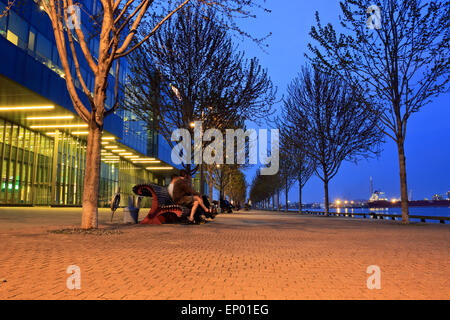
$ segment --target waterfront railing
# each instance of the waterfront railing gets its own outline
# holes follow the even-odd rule
[[[327,216],[349,217],[352,218],[361,217],[367,219],[389,220],[400,221],[402,220],[402,216],[398,214],[391,214],[371,212],[362,213],[340,212],[342,213],[333,212],[329,212]],[[442,224],[450,223],[450,217],[436,216],[413,215],[409,215],[409,218],[418,220],[423,223],[438,221]],[[302,210],[302,215],[307,215],[326,216],[326,213],[323,211],[316,211]],[[279,211],[265,208],[257,208],[257,210],[276,212],[283,213],[287,213],[283,210]],[[295,211],[289,210],[289,214],[298,213]]]
[[[384,220],[384,219],[397,220],[402,220],[402,216],[397,214],[390,214],[370,212],[371,213],[343,213],[329,212],[327,216],[333,216],[356,217],[360,217],[364,218]],[[450,217],[434,216],[410,215],[409,218],[412,219],[417,219],[424,223],[428,220],[434,221],[438,221],[442,224],[446,224],[446,221],[450,221]],[[308,211],[302,210],[302,214],[310,215],[314,215],[325,216],[326,214],[325,212],[317,211]]]

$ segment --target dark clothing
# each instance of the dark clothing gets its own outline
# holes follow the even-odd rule
[[[194,190],[189,182],[183,179],[179,179],[174,183],[173,192],[173,201],[177,204],[187,206],[191,206],[193,203],[193,196],[196,195],[200,196],[200,194],[194,191]]]
[[[203,194],[202,199],[204,204],[209,210],[211,207],[211,205],[209,201],[208,196],[204,195]]]
[[[189,195],[191,196],[184,196],[180,198],[176,204],[187,207],[189,207],[193,206],[194,200],[193,195]]]

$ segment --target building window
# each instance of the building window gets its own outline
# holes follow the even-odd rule
[[[18,39],[17,35],[12,32],[9,29],[7,32],[7,40],[14,44],[14,45],[18,46]]]
[[[34,52],[35,42],[36,36],[35,32],[34,32],[31,30],[30,29],[28,40],[28,49],[30,52]]]
[[[51,60],[52,58],[52,46],[50,41],[45,37],[41,34],[39,33],[37,34],[36,49],[36,54],[40,57],[44,59]]]

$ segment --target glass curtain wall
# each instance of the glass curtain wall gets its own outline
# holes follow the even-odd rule
[[[54,189],[55,191],[53,205],[80,205],[82,201],[82,190],[84,174],[86,143],[82,140],[74,137],[64,132],[61,132],[55,135],[54,142],[57,146],[57,160],[56,167],[51,168],[55,171]]]
[[[119,165],[119,182],[121,193],[121,205],[128,205],[129,196],[135,196],[132,192],[132,187],[138,184],[151,183],[157,182],[154,179],[153,174],[144,169],[135,166],[131,163],[127,161],[120,160]],[[144,198],[143,200],[144,202],[140,205],[143,207],[149,207],[151,203],[149,198]]]
[[[1,158],[0,165],[1,186],[0,197],[0,204],[12,204],[29,205],[33,204],[42,205],[48,204],[50,199],[51,181],[51,172],[53,145],[52,139],[38,133],[33,132],[22,127],[0,119],[0,154]]]

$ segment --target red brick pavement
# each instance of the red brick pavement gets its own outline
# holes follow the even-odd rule
[[[64,216],[62,212],[49,218],[51,208],[44,213],[40,211],[32,217],[27,216],[26,222],[21,220],[19,210],[5,213],[0,210],[0,279],[6,279],[0,286],[0,299],[432,299],[450,299],[450,226],[434,224],[401,225],[397,222],[271,214],[257,212],[235,215],[219,215],[214,222],[199,226],[174,225],[154,226],[122,226],[120,234],[102,235],[58,234],[49,233],[48,229],[57,229],[78,219],[76,210]],[[70,290],[66,288],[67,268],[70,264],[81,267],[81,290]],[[366,270],[369,265],[378,265],[381,269],[381,290],[368,290],[366,284],[368,276]],[[106,221],[107,211],[102,211],[102,221]],[[106,223],[103,228],[111,228]]]

